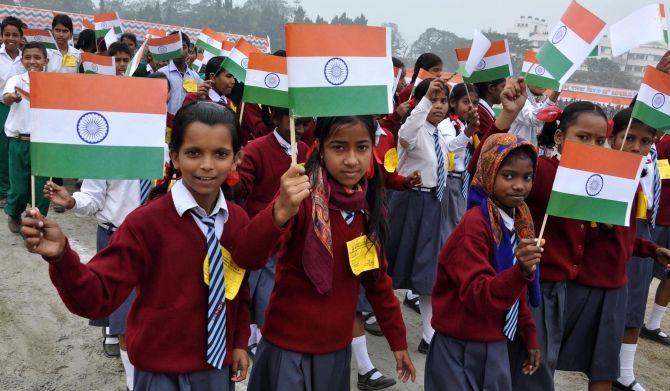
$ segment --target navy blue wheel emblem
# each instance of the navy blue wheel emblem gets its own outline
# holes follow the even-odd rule
[[[347,80],[348,74],[348,67],[346,63],[343,59],[335,57],[327,61],[324,67],[324,75],[326,79],[330,84],[335,85],[341,85]]]
[[[158,48],[158,52],[161,53],[166,53],[167,51],[167,47],[163,46],[161,46]]]
[[[593,174],[587,179],[586,184],[586,193],[590,196],[596,196],[602,191],[604,184],[604,180],[602,176],[598,174]]]
[[[486,61],[483,59],[477,64],[475,69],[479,70],[483,70],[486,66]]]
[[[557,44],[562,41],[565,37],[567,33],[567,27],[565,26],[561,26],[560,28],[556,30],[556,31],[552,37],[551,41],[553,44]]]
[[[657,93],[653,96],[652,101],[652,106],[654,109],[658,109],[662,107],[665,103],[666,99],[665,95],[661,93]]]
[[[538,65],[537,67],[536,65],[535,72],[536,74],[541,76],[545,74],[545,70],[542,66]]]
[[[269,88],[274,89],[278,87],[280,83],[280,78],[277,74],[273,73],[270,73],[265,76],[264,82],[267,88]]]
[[[89,144],[97,144],[103,141],[107,136],[109,132],[109,125],[106,119],[100,114],[96,112],[89,112],[82,115],[77,122],[77,132],[80,139]]]
[[[241,64],[244,69],[247,69],[248,67],[248,62],[249,62],[248,58],[244,58],[241,60]]]
[[[91,70],[92,70],[97,73],[98,71],[98,65],[94,63],[91,63]]]

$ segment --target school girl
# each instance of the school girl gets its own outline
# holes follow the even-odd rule
[[[21,61],[21,51],[20,46],[23,35],[22,27],[23,23],[20,19],[10,16],[4,19],[0,25],[0,34],[2,37],[2,46],[0,46],[0,88],[4,89],[7,82],[12,76],[26,72]],[[9,139],[5,133],[4,128],[10,109],[4,102],[0,102],[0,208],[4,208],[6,204],[9,187],[9,169],[8,165]]]
[[[409,101],[415,86],[415,83],[419,73],[420,69],[423,69],[434,75],[436,78],[440,78],[443,68],[443,61],[439,56],[433,53],[422,53],[417,59],[414,66],[411,81],[399,94],[398,98],[399,102],[405,102]]]
[[[310,389],[315,391],[332,390],[349,390],[352,325],[354,320],[359,284],[363,286],[396,359],[398,374],[402,381],[414,380],[414,369],[407,351],[405,329],[398,302],[393,293],[392,281],[386,273],[384,250],[387,243],[381,173],[374,161],[372,152],[375,129],[372,116],[347,116],[341,117],[318,118],[316,131],[318,146],[309,157],[305,167],[293,166],[282,177],[279,197],[261,213],[273,212],[276,226],[283,226],[282,245],[278,253],[276,281],[266,312],[266,317],[248,389],[253,391]],[[266,261],[245,261],[239,265],[253,270],[262,267]],[[265,242],[271,237],[263,235],[251,235],[246,238],[252,242]]]
[[[535,145],[537,145],[537,136],[543,127],[543,122],[537,118],[537,113],[544,108],[557,105],[557,101],[560,95],[560,91],[552,91],[548,97],[545,96],[546,88],[528,84],[527,89],[527,100],[523,108],[510,127],[510,132],[517,135]]]
[[[48,49],[49,63],[47,67],[47,72],[60,73],[78,73],[79,66],[81,62],[80,55],[80,51],[69,44],[73,36],[73,23],[71,18],[65,14],[56,14],[53,19],[51,31],[57,44],[57,49]]]
[[[210,59],[205,67],[206,81],[198,86],[198,92],[190,93],[185,97],[183,104],[185,106],[199,100],[210,101],[219,104],[228,108],[235,112],[235,106],[228,97],[232,90],[235,84],[234,76],[229,72],[221,67],[225,57],[221,56],[217,56]]]
[[[492,81],[476,83],[474,85],[479,97],[477,109],[480,119],[480,130],[476,133],[480,140],[482,139],[487,129],[489,129],[495,121],[496,117],[493,106],[501,103],[501,93],[505,87],[506,79],[497,79]]]
[[[418,350],[423,353],[427,352],[429,342],[432,338],[433,331],[430,325],[431,314],[430,295],[434,284],[438,253],[449,234],[446,215],[449,195],[447,191],[448,156],[447,141],[442,133],[438,130],[437,125],[446,118],[448,109],[448,92],[445,83],[440,79],[426,79],[419,84],[414,93],[418,103],[399,131],[399,152],[398,173],[407,176],[420,170],[422,185],[409,191],[393,193],[389,203],[390,217],[390,239],[388,247],[389,265],[389,273],[392,277],[395,289],[411,289],[413,293],[420,295],[419,302],[423,331]]]
[[[525,372],[532,373],[539,363],[539,350],[534,323],[526,299],[527,286],[535,277],[542,250],[536,243],[531,214],[524,201],[531,189],[537,156],[534,146],[512,134],[495,134],[485,142],[469,196],[469,209],[441,251],[436,283],[433,292],[433,315],[432,323],[436,330],[426,362],[425,381],[426,390],[513,390],[508,355],[507,342],[519,335],[525,343],[529,358],[524,367]]]
[[[236,119],[230,111],[212,103],[200,102],[181,109],[176,115],[171,148],[172,161],[182,173],[182,179],[173,186],[172,190],[130,213],[112,237],[110,244],[88,263],[81,263],[58,224],[32,209],[22,223],[27,250],[43,256],[48,263],[51,279],[69,310],[78,315],[89,318],[105,317],[121,304],[134,287],[137,293],[127,321],[127,343],[130,360],[135,366],[134,390],[195,389],[233,390],[234,383],[245,379],[248,366],[246,347],[249,335],[248,289],[243,272],[223,265],[241,259],[263,264],[276,244],[281,232],[274,224],[271,211],[259,214],[251,224],[242,209],[224,198],[221,187],[229,173],[235,169],[240,150]],[[245,240],[256,230],[267,240],[255,242]]]

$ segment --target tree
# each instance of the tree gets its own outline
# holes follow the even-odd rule
[[[606,58],[586,58],[585,65],[588,71],[579,70],[574,73],[569,80],[569,82],[576,83],[588,84],[606,87],[615,88],[638,89],[640,80],[636,80],[627,73],[621,70],[617,64]]]
[[[328,24],[328,23],[324,18],[319,15],[317,15],[317,16],[314,23],[317,24]]]
[[[434,28],[430,28],[423,32],[419,37],[410,47],[408,55],[410,60],[413,60],[423,53],[430,52],[434,53],[441,57],[443,61],[443,68],[446,70],[455,70],[457,66],[454,50],[456,48],[468,46],[470,41],[458,36],[454,33]]]
[[[353,24],[357,25],[366,26],[367,26],[368,22],[368,20],[363,13],[353,20]]]

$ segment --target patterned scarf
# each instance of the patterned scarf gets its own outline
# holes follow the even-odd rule
[[[467,209],[477,206],[481,207],[485,218],[492,230],[494,242],[494,254],[493,265],[497,273],[513,266],[514,254],[510,240],[512,233],[501,221],[500,205],[493,195],[494,182],[501,165],[507,155],[515,149],[522,147],[531,148],[536,155],[537,149],[532,144],[512,134],[493,134],[484,142],[477,165],[477,169],[470,189]],[[524,203],[514,211],[514,227],[519,239],[531,238],[535,237],[532,217],[527,205]],[[529,298],[532,306],[538,306],[540,301],[539,266],[535,272],[533,280],[529,287]]]
[[[312,225],[314,229],[308,229],[306,235],[302,262],[304,270],[320,294],[328,294],[332,291],[333,273],[333,263],[332,236],[329,215],[330,209],[342,211],[354,211],[367,210],[367,181],[365,177],[356,188],[352,190],[344,187],[329,176],[324,168],[320,167],[313,170],[310,174],[310,181],[313,187],[311,198],[313,206],[308,225]]]

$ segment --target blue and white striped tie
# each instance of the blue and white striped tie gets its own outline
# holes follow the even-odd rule
[[[468,166],[470,161],[472,157],[472,152],[469,145],[465,147],[464,158],[465,169],[463,173],[462,195],[467,201],[469,191],[470,183],[470,173],[468,170]]]
[[[655,229],[658,212],[660,206],[661,188],[661,184],[660,173],[658,167],[658,156],[656,148],[653,146],[650,152],[653,165],[654,169],[653,196],[652,212],[650,222],[651,227]]]
[[[151,181],[147,179],[141,179],[140,182],[140,205],[144,204],[147,200],[148,200],[151,187]]]
[[[519,309],[520,303],[518,298],[512,306],[508,311],[506,315],[503,330],[504,335],[510,340],[513,340],[516,333]],[[512,239],[511,237],[512,246],[512,250],[514,254],[518,243],[516,234],[512,233]],[[514,256],[513,265],[517,263],[516,255]]]
[[[207,328],[207,344],[206,359],[207,363],[218,369],[222,369],[226,352],[226,315],[225,290],[223,268],[223,259],[221,249],[215,231],[215,217],[211,216],[204,217],[192,212],[207,228],[206,240],[207,250],[207,254],[209,258],[209,284],[208,305]]]
[[[438,130],[436,129],[433,135],[434,144],[437,160],[437,184],[436,195],[438,200],[441,202],[445,191],[446,183],[446,174],[444,166],[445,165],[445,161],[443,152],[439,142]]]
[[[347,225],[351,225],[353,223],[355,216],[355,212],[343,211],[345,221]]]

